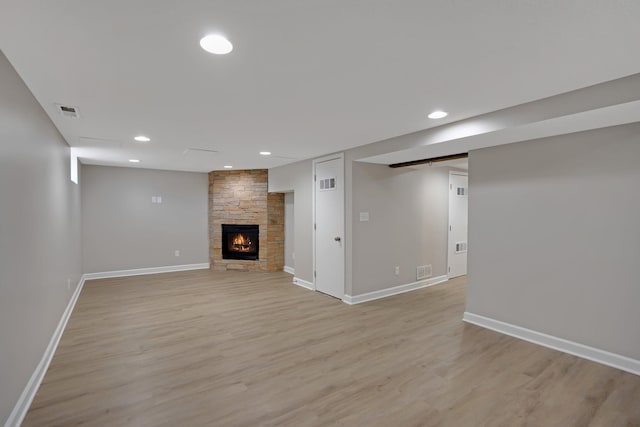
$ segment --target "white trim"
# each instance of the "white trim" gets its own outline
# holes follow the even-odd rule
[[[292,283],[301,287],[306,288],[304,289],[314,290],[314,286],[312,282],[309,282],[299,278],[295,277],[294,276]]]
[[[411,291],[428,287],[445,282],[448,280],[446,275],[443,275],[419,281],[367,293],[353,296],[349,295],[345,295],[342,300],[344,303],[351,305],[362,303],[387,297]]]
[[[84,279],[86,280],[132,276],[152,274],[162,273],[183,271],[205,269],[210,269],[210,263],[202,263],[200,264],[195,264],[179,265],[158,267],[123,270],[89,273],[84,274]]]
[[[4,427],[19,427],[23,421],[31,405],[45,375],[58,346],[60,340],[77,301],[86,281],[92,279],[129,276],[158,273],[202,269],[207,269],[211,266],[208,262],[201,264],[195,264],[128,270],[83,274],[57,326],[41,359],[26,385],[21,395],[4,425]]]
[[[292,267],[286,266],[286,264],[283,268],[283,271],[289,274],[294,275],[295,275],[295,269]]]
[[[640,375],[640,360],[634,359],[624,356],[564,339],[493,319],[467,312],[465,312],[463,318],[465,322],[479,326],[520,339],[589,360],[619,369],[633,374]]]
[[[65,328],[73,310],[86,280],[83,274],[57,326],[41,359],[34,371],[21,395],[4,425],[6,427],[17,427],[21,424],[29,409],[43,379],[54,355]]]

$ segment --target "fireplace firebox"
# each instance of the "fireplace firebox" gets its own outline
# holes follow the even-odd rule
[[[250,225],[222,224],[222,259],[258,260],[259,250],[259,225]]]

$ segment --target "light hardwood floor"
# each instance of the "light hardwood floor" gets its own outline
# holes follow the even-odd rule
[[[356,306],[348,306],[332,298],[294,286],[286,273],[227,273],[195,271],[87,282],[41,387],[23,425],[28,426],[85,425],[108,426],[208,425],[219,426],[525,426],[640,426],[640,377],[463,323],[465,279],[456,279],[444,284]]]

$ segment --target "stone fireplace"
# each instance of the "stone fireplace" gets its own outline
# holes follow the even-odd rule
[[[262,170],[248,170],[214,171],[209,173],[209,227],[211,268],[218,271],[231,270],[262,271],[282,271],[284,264],[284,193],[268,193],[268,170]],[[228,229],[227,233],[222,229]]]

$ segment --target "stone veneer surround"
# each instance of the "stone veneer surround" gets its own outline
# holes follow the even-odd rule
[[[266,169],[252,170],[214,171],[209,173],[209,228],[211,269],[217,270],[280,271],[284,266],[284,193],[268,193],[268,173]],[[222,259],[222,224],[258,224],[260,241],[259,254],[259,260],[230,260]]]

